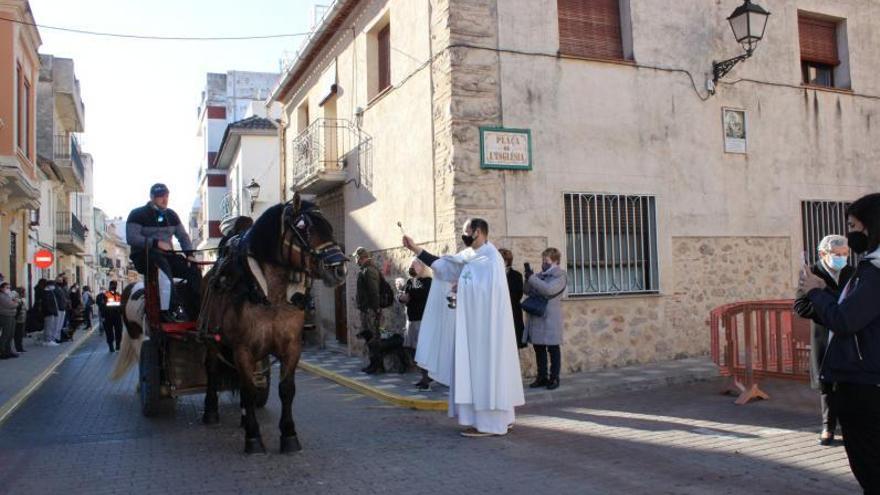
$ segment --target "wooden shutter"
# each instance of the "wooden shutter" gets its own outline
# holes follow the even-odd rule
[[[377,38],[378,44],[378,91],[382,91],[391,85],[390,57],[391,53],[390,42],[390,24],[378,32]]]
[[[802,61],[824,64],[835,66],[839,64],[836,30],[836,23],[832,21],[807,17],[799,15],[798,21],[801,57]]]
[[[620,11],[619,0],[557,0],[560,43],[560,53],[568,55],[607,59],[623,59]]]

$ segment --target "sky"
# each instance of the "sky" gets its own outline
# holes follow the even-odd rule
[[[278,72],[280,59],[293,57],[304,37],[240,41],[160,41],[132,40],[75,34],[42,28],[40,53],[73,59],[85,108],[85,129],[81,147],[94,158],[94,204],[111,216],[126,216],[130,210],[147,202],[150,184],[165,182],[171,191],[170,205],[184,219],[188,216],[196,195],[196,182],[200,160],[200,143],[197,137],[197,110],[208,72],[225,72],[231,70]],[[116,33],[197,37],[240,36],[306,32],[311,28],[314,4],[329,4],[330,0],[29,0],[37,24]]]

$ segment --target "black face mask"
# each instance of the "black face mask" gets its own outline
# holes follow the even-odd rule
[[[848,232],[846,236],[848,241],[848,244],[851,250],[856,254],[861,254],[868,250],[868,244],[869,240],[867,235],[863,232]]]
[[[461,238],[466,247],[471,247],[475,240],[475,237],[472,235],[465,234],[461,236]]]

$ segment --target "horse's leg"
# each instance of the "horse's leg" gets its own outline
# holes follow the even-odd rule
[[[202,420],[204,424],[209,425],[219,424],[218,389],[219,372],[218,367],[217,351],[212,345],[208,345],[205,360],[205,369],[207,380],[204,405],[204,411]]]
[[[295,369],[299,359],[299,349],[292,355],[288,354],[285,358],[285,362],[281,369],[280,377],[282,378],[279,384],[279,396],[281,400],[281,418],[279,424],[281,434],[280,445],[280,449],[281,453],[293,453],[301,450],[301,445],[296,434],[295,425],[292,415],[292,405],[295,394]]]
[[[241,392],[241,399],[244,406],[245,414],[244,420],[245,436],[245,453],[248,454],[260,453],[261,454],[266,452],[260,433],[259,424],[256,417],[255,407],[256,395],[256,388],[253,377],[254,369],[254,358],[248,349],[242,348],[236,349],[236,360],[238,367],[239,377]]]

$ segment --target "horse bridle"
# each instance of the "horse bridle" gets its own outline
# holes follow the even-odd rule
[[[281,255],[287,247],[287,261],[291,261],[294,252],[299,252],[302,270],[308,272],[310,268],[309,260],[316,260],[328,268],[333,268],[344,264],[347,260],[341,248],[333,242],[327,242],[316,247],[312,247],[309,241],[309,228],[314,224],[310,215],[321,213],[315,208],[310,208],[306,210],[293,211],[293,204],[288,204],[282,217],[281,236],[282,240]],[[287,231],[293,232],[293,242],[288,240]]]

